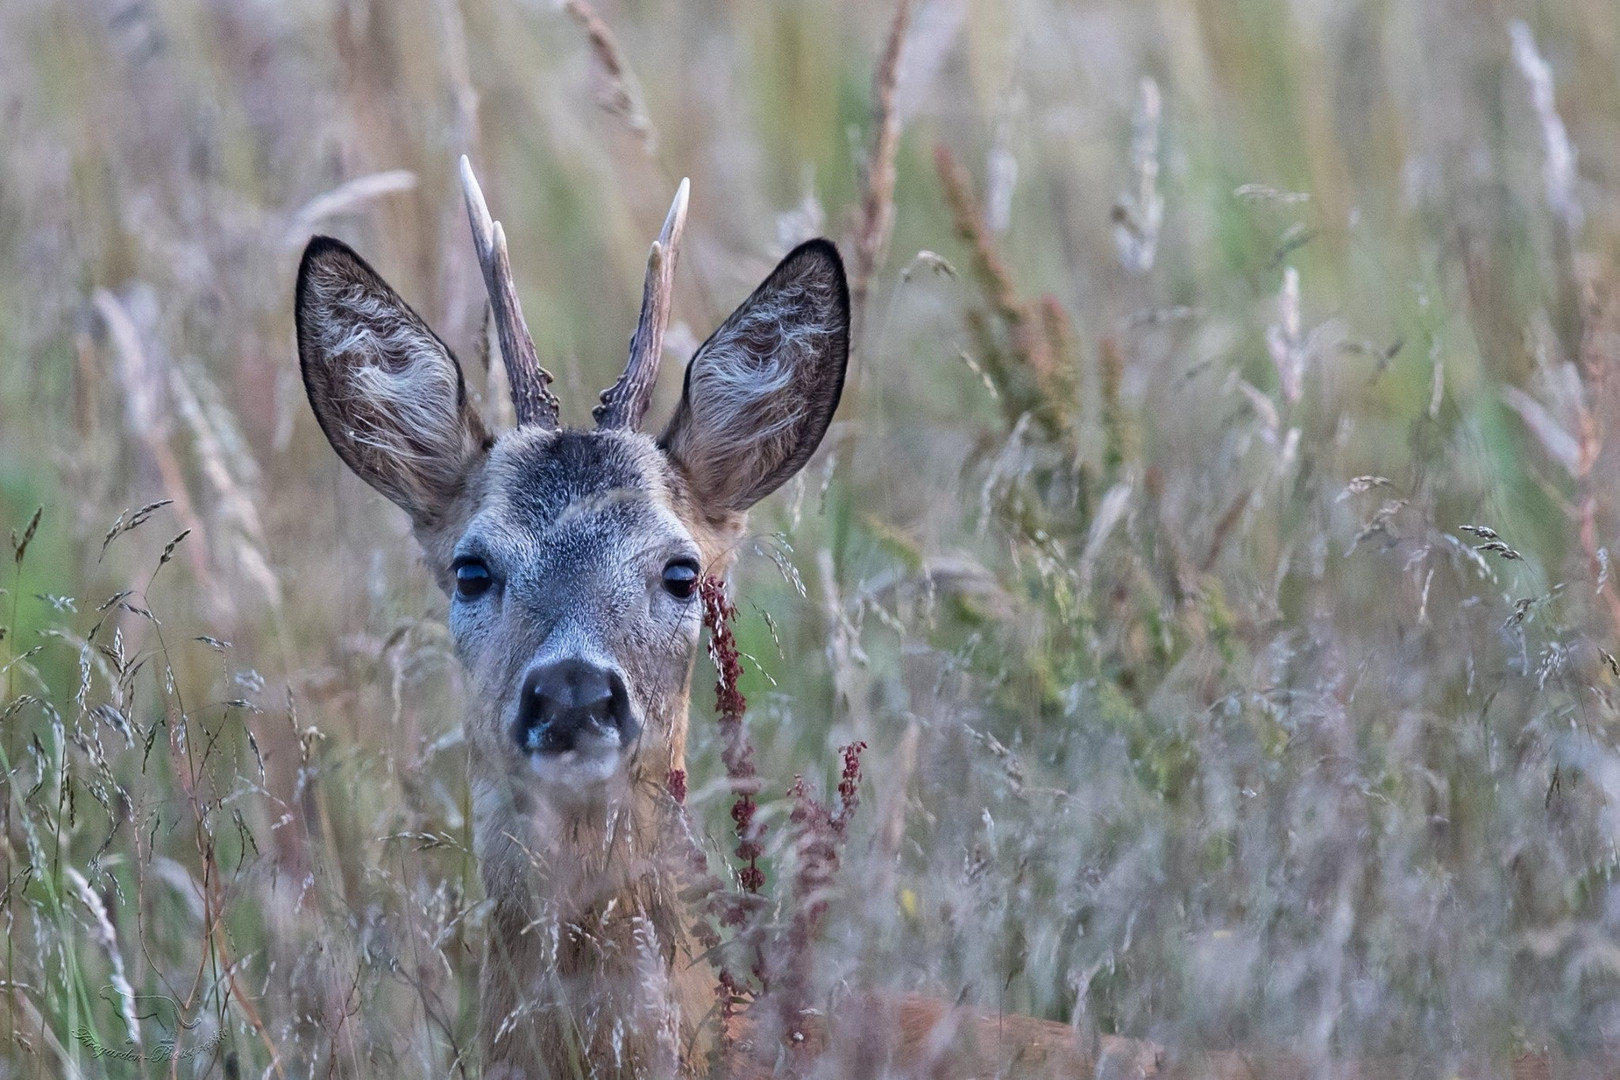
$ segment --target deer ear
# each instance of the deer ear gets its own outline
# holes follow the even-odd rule
[[[687,369],[682,400],[659,441],[704,505],[742,512],[780,486],[805,464],[823,438],[841,396],[848,356],[849,298],[843,264],[833,243],[818,238],[795,248],[697,351]]]
[[[408,305],[353,250],[337,240],[317,236],[306,247],[297,279],[295,313],[302,374],[311,406],[332,447],[356,474],[408,512],[417,526],[434,526],[464,487],[468,474],[487,448],[490,440],[478,414],[467,401],[461,370],[453,355]]]

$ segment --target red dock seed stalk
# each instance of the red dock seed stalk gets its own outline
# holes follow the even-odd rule
[[[797,775],[788,794],[794,805],[788,821],[797,829],[796,845],[798,867],[795,877],[795,891],[802,906],[804,945],[814,932],[827,905],[826,893],[835,882],[840,863],[840,851],[846,839],[847,827],[857,805],[861,754],[866,748],[865,742],[855,742],[840,748],[842,766],[838,788],[840,804],[836,811],[831,810],[809,793],[802,775]],[[800,932],[796,915],[794,935]]]
[[[826,911],[840,865],[840,851],[847,838],[847,826],[857,806],[861,754],[866,748],[865,742],[855,742],[839,748],[842,764],[838,786],[839,806],[834,812],[809,793],[802,775],[796,776],[788,795],[794,805],[788,822],[795,831],[796,871],[794,875],[795,905],[779,962],[780,969],[776,995],[779,1020],[789,1045],[804,1045],[803,1018],[810,1002],[812,979],[812,944]]]
[[[845,833],[848,823],[858,806],[858,784],[861,777],[861,755],[867,748],[865,741],[857,741],[841,748],[842,767],[838,790],[840,802],[836,815],[832,819],[832,825],[841,836]]]
[[[710,633],[709,654],[717,672],[716,693],[718,724],[723,738],[722,757],[736,799],[730,812],[739,842],[734,853],[745,865],[739,869],[739,880],[746,893],[758,894],[764,884],[764,875],[756,863],[764,851],[759,839],[763,829],[754,823],[756,808],[755,795],[759,789],[751,746],[742,722],[747,702],[737,686],[744,671],[730,624],[737,611],[726,596],[723,582],[715,576],[704,576],[698,585],[704,608],[703,620]],[[745,913],[741,905],[731,912],[728,925],[739,925]]]
[[[699,583],[704,625],[709,631],[709,654],[717,672],[715,691],[723,761],[734,798],[730,813],[737,839],[738,891],[728,893],[707,869],[700,845],[689,837],[693,900],[700,900],[697,936],[707,950],[721,947],[720,927],[736,928],[736,935],[724,952],[734,959],[720,958],[716,994],[722,1046],[730,1043],[731,1022],[739,1008],[769,996],[777,1011],[788,1047],[805,1045],[804,1019],[810,1005],[813,968],[812,945],[836,880],[848,824],[857,807],[864,741],[841,746],[837,809],[828,808],[810,794],[801,776],[787,793],[794,806],[789,819],[797,862],[793,881],[796,904],[785,931],[774,931],[762,920],[769,902],[762,892],[766,878],[757,861],[764,853],[756,799],[761,787],[745,725],[746,700],[738,685],[744,669],[730,624],[737,613],[718,577],[704,576]],[[665,781],[673,801],[684,808],[688,777],[673,770]],[[735,959],[747,957],[745,972]]]
[[[724,582],[708,574],[700,580],[699,591],[703,604],[703,621],[710,634],[709,655],[718,675],[715,688],[718,723],[722,737],[722,758],[735,798],[731,811],[738,842],[734,855],[745,864],[738,870],[738,881],[743,893],[726,896],[711,891],[710,914],[721,927],[744,927],[763,900],[759,895],[766,879],[757,862],[764,850],[759,840],[763,828],[755,823],[756,797],[759,787],[751,746],[743,721],[747,702],[738,685],[744,669],[730,624],[737,611],[725,593]],[[732,1021],[739,1007],[755,994],[746,977],[735,972],[729,963],[721,962],[716,988],[722,1045],[729,1043]],[[737,944],[753,954],[752,971],[762,991],[766,985],[760,927],[742,931]],[[718,945],[718,933],[708,932]]]

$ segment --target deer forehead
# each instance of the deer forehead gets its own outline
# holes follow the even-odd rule
[[[462,539],[485,533],[509,558],[530,562],[567,563],[568,570],[627,568],[655,555],[686,554],[676,549],[692,543],[704,573],[721,574],[728,568],[747,515],[705,508],[692,494],[685,478],[650,435],[626,430],[543,430],[524,426],[502,434],[491,449],[473,489]]]
[[[466,529],[466,537],[483,536],[500,548],[497,554],[520,561],[566,562],[570,570],[589,570],[592,564],[614,564],[652,547],[665,548],[691,537],[676,509],[674,469],[649,436],[627,431],[544,431],[522,426],[502,436],[491,449],[480,479],[478,505]]]
[[[544,431],[522,426],[502,436],[491,450],[484,486],[486,504],[500,509],[515,524],[538,533],[554,531],[577,516],[599,513],[616,502],[671,507],[672,468],[651,438],[638,432],[594,430]]]

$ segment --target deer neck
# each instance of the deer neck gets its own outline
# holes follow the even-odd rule
[[[491,1080],[564,1076],[638,1076],[678,1074],[681,1061],[699,1041],[697,1027],[714,1001],[714,973],[693,955],[681,892],[684,813],[670,792],[670,772],[684,769],[687,694],[682,690],[665,716],[650,716],[644,738],[651,742],[621,787],[603,796],[561,807],[513,784],[482,781],[489,773],[472,764],[476,844],[483,884],[492,903],[481,995],[481,1033]]]

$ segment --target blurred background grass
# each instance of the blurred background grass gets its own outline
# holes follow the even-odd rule
[[[829,792],[839,744],[868,741],[867,780],[814,973],[824,1001],[866,986],[912,989],[1160,1041],[1174,1052],[1285,1047],[1315,1060],[1400,1053],[1413,1073],[1492,1068],[1529,1049],[1595,1056],[1620,1041],[1615,628],[1614,364],[1620,356],[1620,24],[1610,0],[1099,0],[918,0],[904,37],[892,243],[876,273],[840,418],[806,474],[755,512],[756,544],[735,575],[774,875],[790,877],[782,800],[796,772]],[[304,405],[292,338],[291,287],[300,247],[317,230],[357,246],[461,354],[482,397],[481,293],[452,166],[467,151],[509,236],[526,316],[575,423],[621,368],[648,245],[680,176],[695,184],[667,367],[672,370],[792,243],[825,232],[851,252],[874,134],[872,79],[894,11],[884,4],[601,2],[628,74],[609,73],[576,14],[539,2],[252,3],[9,0],[0,13],[0,525],[32,538],[0,579],[5,1077],[162,1075],[178,1035],[181,1076],[333,1075],[466,1076],[482,922],[458,732],[461,692],[434,592],[398,512],[341,468]],[[693,799],[721,835],[727,806],[699,660]],[[666,416],[679,380],[666,372],[654,414]]]

